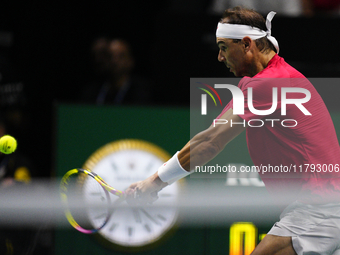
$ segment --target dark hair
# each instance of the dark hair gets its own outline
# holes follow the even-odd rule
[[[231,9],[229,9],[225,10],[223,14],[221,19],[221,23],[236,24],[240,24],[247,25],[258,28],[267,32],[266,21],[262,15],[255,11],[251,9],[249,9],[239,6],[238,6]],[[267,38],[268,37],[265,37],[255,40],[256,45],[261,52],[267,52],[270,50],[272,50],[276,52],[276,50],[274,46]],[[236,40],[239,41],[241,40]]]

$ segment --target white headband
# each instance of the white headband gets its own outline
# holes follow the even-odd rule
[[[218,23],[217,29],[216,32],[216,37],[226,38],[233,39],[242,39],[247,36],[254,40],[261,38],[266,36],[269,41],[273,44],[277,51],[278,54],[279,52],[279,48],[278,41],[272,36],[271,35],[271,22],[276,13],[276,12],[272,11],[267,15],[266,22],[267,31],[264,31],[258,28],[246,25],[233,24],[223,23]]]

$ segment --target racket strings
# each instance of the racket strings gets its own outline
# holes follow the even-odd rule
[[[82,169],[74,169],[66,173],[61,182],[61,197],[66,207],[65,210],[66,217],[72,226],[81,232],[89,234],[99,231],[106,223],[110,217],[110,198],[109,193],[93,178],[95,177]]]
[[[82,189],[83,189],[84,198],[86,206],[86,212],[89,219],[94,228],[98,229],[102,227],[108,219],[111,212],[110,211],[111,200],[109,195],[104,189],[99,182],[92,177],[88,176],[84,180]]]

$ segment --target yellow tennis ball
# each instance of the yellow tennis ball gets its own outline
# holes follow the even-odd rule
[[[10,154],[14,152],[16,150],[17,146],[17,142],[15,138],[9,135],[6,135],[0,138],[0,151],[5,154]]]

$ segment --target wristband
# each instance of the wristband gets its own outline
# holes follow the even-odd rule
[[[166,183],[171,184],[176,181],[190,174],[190,172],[186,171],[180,164],[178,158],[178,156],[179,150],[174,156],[161,166],[158,170],[158,175],[161,180]]]

